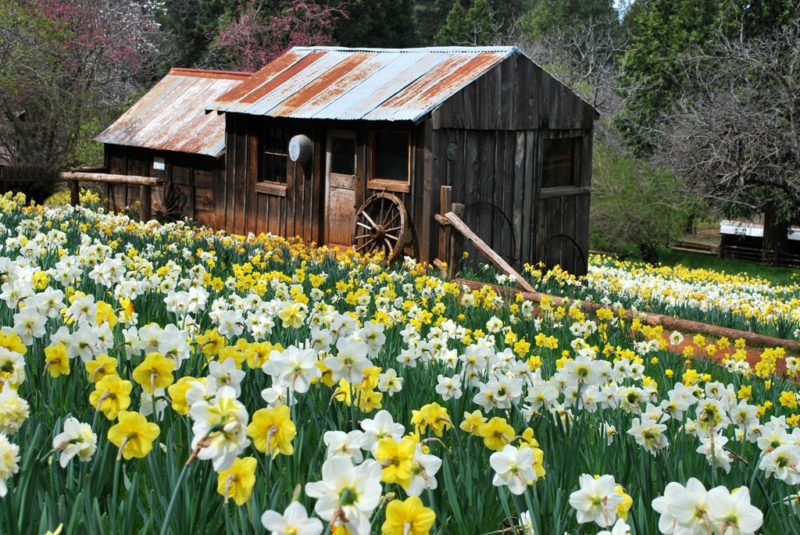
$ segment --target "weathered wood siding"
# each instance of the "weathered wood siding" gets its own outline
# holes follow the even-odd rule
[[[314,123],[301,123],[286,121],[276,121],[290,130],[291,135],[305,134],[314,141],[312,161],[305,166],[288,161],[285,185],[258,185],[260,154],[259,140],[265,125],[272,119],[228,114],[226,128],[226,176],[223,194],[223,228],[230,232],[238,234],[255,233],[271,233],[279,236],[290,237],[299,236],[307,241],[320,241],[321,187],[321,177],[324,167],[324,144],[320,143]]]
[[[115,174],[159,177],[174,185],[180,193],[181,216],[189,218],[203,224],[215,227],[221,226],[221,220],[218,216],[222,206],[220,202],[223,186],[223,160],[207,156],[165,152],[124,146],[106,145],[105,149],[106,167],[109,173]],[[140,201],[140,188],[135,186],[117,185],[107,185],[109,210],[122,211]],[[154,199],[154,210],[158,212],[163,202],[163,192],[156,188],[153,193]],[[162,171],[153,169],[153,162],[156,157],[164,159],[166,168]]]
[[[354,211],[371,195],[379,191],[369,186],[367,172],[372,163],[368,143],[370,131],[381,126],[373,123],[353,122],[288,120],[228,114],[226,132],[227,169],[223,198],[225,230],[238,234],[267,232],[286,237],[298,236],[309,242],[327,243],[324,235],[325,187],[325,174],[327,133],[331,130],[348,130],[356,132],[356,189]],[[406,253],[423,257],[430,253],[431,224],[422,214],[429,213],[431,222],[436,209],[433,203],[432,188],[426,196],[424,186],[426,178],[424,163],[426,159],[425,125],[416,126],[410,125],[398,125],[411,131],[411,156],[412,178],[407,192],[393,192],[404,204],[409,213],[411,241]],[[304,134],[312,140],[314,148],[311,162],[304,166],[288,161],[285,186],[259,183],[260,138],[271,124],[286,128],[289,136]],[[428,168],[433,170],[433,154],[428,157]]]
[[[423,261],[433,261],[438,251],[438,225],[433,217],[439,210],[439,186],[452,185],[454,202],[465,204],[464,220],[489,245],[516,266],[541,261],[579,273],[586,271],[585,258],[588,247],[588,209],[591,174],[591,132],[595,111],[562,84],[523,56],[510,57],[443,103],[420,125],[353,121],[328,121],[258,117],[227,113],[226,138],[227,166],[221,217],[223,228],[236,234],[268,232],[285,237],[299,236],[305,240],[325,243],[325,183],[326,135],[332,129],[356,131],[356,200],[354,210],[372,193],[367,175],[370,168],[369,131],[378,129],[405,127],[411,132],[411,180],[407,191],[392,191],[402,200],[409,214],[411,244],[405,251]],[[288,162],[285,185],[259,183],[260,138],[270,125],[285,127],[289,136],[305,133],[314,143],[313,161],[304,167]],[[582,136],[580,185],[568,191],[549,191],[541,196],[542,144],[545,137]]]
[[[515,55],[502,62],[439,106],[432,114],[433,129],[510,130],[553,129],[558,130],[591,127],[596,111],[555,78],[523,56]]]

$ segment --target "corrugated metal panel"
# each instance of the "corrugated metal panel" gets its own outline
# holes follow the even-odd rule
[[[520,52],[514,47],[485,47],[465,48],[445,47],[410,49],[347,49],[331,47],[295,47],[260,70],[234,90],[220,96],[209,107],[213,110],[274,117],[347,120],[418,121],[455,93],[507,58]]]
[[[205,109],[209,102],[230,91],[252,74],[226,71],[212,71],[175,68],[109,127],[94,139],[99,142],[118,145],[207,155],[219,158],[225,151],[225,117],[216,113],[206,113]]]

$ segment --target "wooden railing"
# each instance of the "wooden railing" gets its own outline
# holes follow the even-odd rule
[[[127,185],[140,186],[141,190],[140,199],[140,217],[142,221],[147,221],[151,219],[152,215],[152,187],[163,185],[163,180],[159,178],[142,176],[128,175],[120,175],[97,172],[77,171],[63,172],[59,175],[60,179],[69,183],[70,189],[70,201],[73,206],[79,205],[80,201],[80,182],[89,182],[122,185]]]

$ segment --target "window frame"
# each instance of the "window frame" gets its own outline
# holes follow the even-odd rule
[[[291,134],[285,125],[268,124],[261,128],[260,133],[258,147],[258,170],[256,180],[256,190],[260,192],[276,195],[285,196],[285,191],[288,185],[289,177],[288,178],[290,164],[288,150],[288,144]],[[285,158],[284,175],[280,181],[273,178],[265,178],[267,170],[267,161],[269,157]],[[280,132],[280,137],[285,141],[284,146],[280,151],[276,149],[277,144],[273,144],[267,139],[277,132]]]
[[[541,184],[540,188],[542,192],[554,192],[558,190],[565,191],[570,191],[584,188],[582,181],[582,163],[581,159],[582,145],[584,142],[584,135],[575,133],[577,134],[560,136],[547,136],[543,137],[541,147],[542,160],[540,174],[541,180]],[[545,170],[546,166],[545,157],[545,145],[547,142],[560,141],[568,140],[572,141],[571,167],[572,171],[571,176],[571,182],[568,184],[545,185]]]
[[[368,152],[367,185],[368,189],[406,193],[410,192],[410,187],[413,171],[413,146],[414,148],[412,133],[410,129],[402,129],[380,128],[378,129],[370,130],[368,134]],[[407,143],[407,175],[405,179],[400,179],[380,177],[375,175],[377,142],[376,141],[376,135],[382,133],[406,135]]]

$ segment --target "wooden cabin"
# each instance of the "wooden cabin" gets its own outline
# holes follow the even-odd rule
[[[105,143],[105,172],[114,175],[126,175],[161,178],[165,185],[154,191],[153,212],[171,218],[187,217],[207,225],[219,227],[224,223],[217,215],[223,213],[224,206],[221,202],[224,185],[225,161],[225,118],[204,112],[207,103],[230,90],[248,77],[251,73],[174,68],[126,112],[94,140]],[[128,184],[107,184],[109,209],[119,211],[131,209],[140,202],[140,186]]]
[[[542,261],[582,275],[587,270],[593,120],[598,116],[595,109],[513,47],[390,49],[350,49],[330,47],[295,47],[216,99],[208,108],[226,117],[226,174],[219,198],[218,224],[232,233],[265,232],[339,246],[364,247],[359,241],[370,232],[389,247],[402,231],[402,252],[430,262],[438,255],[440,186],[451,186],[452,202],[463,205],[462,217],[472,231],[514,266]],[[397,203],[403,206],[406,228],[397,230]],[[359,222],[362,211],[373,216]]]

